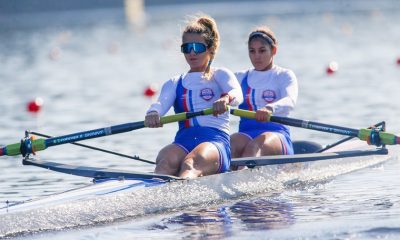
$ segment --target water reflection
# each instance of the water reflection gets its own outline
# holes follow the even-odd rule
[[[253,231],[287,228],[296,222],[295,216],[293,213],[293,208],[291,204],[279,199],[262,198],[258,199],[239,201],[230,206],[224,206],[217,208],[202,209],[194,212],[186,212],[174,217],[163,219],[161,223],[152,226],[151,230],[170,230],[178,232],[181,235],[189,234],[184,238],[193,239],[219,239],[233,236],[238,230]]]
[[[230,209],[236,218],[241,220],[247,230],[257,230],[274,229],[285,228],[295,223],[295,218],[293,212],[293,208],[291,204],[287,202],[276,199],[261,199],[263,198],[249,201],[244,201],[238,202],[231,206]]]
[[[226,237],[232,236],[233,232],[231,227],[234,220],[232,218],[229,213],[229,207],[222,207],[215,209],[204,209],[194,212],[183,213],[183,214],[163,220],[165,228],[170,228],[170,226],[178,227],[178,230],[181,234],[190,233],[184,237],[190,239],[220,239]]]

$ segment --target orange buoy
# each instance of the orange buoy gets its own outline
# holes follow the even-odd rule
[[[27,110],[30,112],[36,113],[40,111],[43,104],[43,99],[39,97],[38,97],[33,100],[29,101],[27,104]]]

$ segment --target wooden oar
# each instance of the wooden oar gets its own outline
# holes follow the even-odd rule
[[[390,133],[377,131],[373,129],[355,129],[344,127],[309,121],[291,118],[285,117],[273,116],[269,116],[268,121],[296,127],[337,134],[350,136],[360,138],[358,139],[366,141],[370,144],[379,146],[383,144],[388,145],[393,145],[400,144],[400,137]],[[239,109],[231,109],[230,111],[233,115],[246,118],[255,119],[256,112]]]
[[[24,156],[39,151],[43,150],[49,147],[64,144],[95,138],[132,131],[146,127],[144,121],[140,121],[138,122],[134,122],[111,126],[110,127],[102,128],[81,132],[79,132],[62,136],[45,139],[35,139],[35,140],[27,138],[23,139],[20,143],[11,144],[4,147],[0,148],[0,156],[6,155],[11,156],[22,154]],[[161,123],[165,124],[175,122],[182,121],[198,116],[205,115],[209,115],[213,113],[213,109],[209,108],[201,111],[193,112],[188,112],[162,117],[161,118]]]

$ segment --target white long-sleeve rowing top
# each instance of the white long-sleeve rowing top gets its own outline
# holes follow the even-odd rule
[[[176,76],[165,82],[163,86],[157,101],[151,105],[147,112],[156,111],[162,116],[166,114],[173,105],[176,113],[185,112],[199,111],[207,108],[211,108],[214,102],[220,98],[224,94],[229,94],[231,100],[229,104],[231,106],[237,106],[243,101],[243,97],[240,85],[232,71],[225,68],[212,68],[213,73],[211,79],[207,79],[204,77],[202,72],[191,72]],[[190,119],[180,124],[180,127],[203,126],[216,128],[229,134],[229,113],[227,112],[216,117],[211,115],[205,116],[201,116]]]
[[[273,115],[278,116],[288,116],[289,112],[293,110],[297,100],[298,94],[298,86],[297,79],[294,73],[290,70],[274,65],[269,71],[257,71],[253,69],[242,71],[235,74],[240,84],[241,84],[244,96],[244,100],[240,107],[241,108],[254,111],[265,106],[270,106],[273,110]]]

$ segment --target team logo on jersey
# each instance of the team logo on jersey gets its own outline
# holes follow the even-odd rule
[[[214,97],[214,93],[212,89],[209,88],[205,88],[201,90],[200,93],[200,97],[207,101],[208,101]]]
[[[271,103],[274,102],[275,98],[276,100],[276,95],[275,91],[271,90],[265,90],[262,95],[262,97],[267,103]]]

